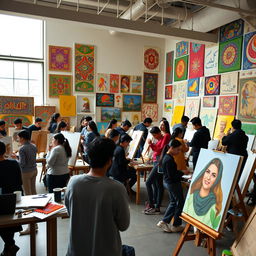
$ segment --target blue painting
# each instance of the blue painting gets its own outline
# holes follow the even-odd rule
[[[98,131],[100,134],[101,135],[105,135],[105,131],[107,130],[108,122],[97,122],[97,125]]]
[[[104,107],[106,108],[101,108],[101,121],[104,122],[108,122],[113,119],[115,119],[119,121],[121,121],[121,109],[119,108],[112,108]]]
[[[220,30],[220,42],[224,42],[235,38],[243,35],[244,29],[244,21],[241,19],[234,21],[221,27]]]
[[[244,38],[243,57],[243,68],[244,70],[256,68],[256,31],[246,34],[245,34]]]
[[[141,111],[141,95],[123,95],[123,111]]]
[[[190,97],[199,96],[199,83],[200,79],[199,81],[200,78],[193,78],[195,79],[190,79],[188,80],[187,89],[187,97]]]
[[[185,41],[181,41],[181,42],[176,43],[176,58],[179,57],[186,55],[188,55],[189,49],[189,43]]]

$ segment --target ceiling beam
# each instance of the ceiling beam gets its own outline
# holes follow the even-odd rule
[[[134,33],[138,34],[143,31],[143,35],[153,36],[170,37],[175,37],[175,39],[185,39],[197,41],[202,42],[215,42],[219,41],[216,34],[198,32],[194,31],[176,28],[173,28],[156,24],[146,23],[137,21],[133,21],[108,17],[103,15],[99,15],[74,11],[60,8],[45,6],[40,5],[36,4],[10,0],[0,0],[0,10],[8,11],[45,17],[61,19],[80,22],[107,27],[115,28],[125,30],[130,33]]]

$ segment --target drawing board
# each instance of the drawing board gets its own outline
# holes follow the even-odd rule
[[[133,131],[132,136],[131,136],[133,140],[130,142],[128,150],[128,156],[126,156],[130,159],[133,159],[135,155],[138,148],[138,147],[143,135],[143,131]]]

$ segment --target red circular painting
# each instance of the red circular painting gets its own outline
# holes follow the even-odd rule
[[[145,50],[144,55],[144,64],[146,68],[150,70],[154,70],[158,68],[159,64],[159,55],[158,51],[152,48],[148,48],[150,49]]]
[[[178,61],[176,68],[176,74],[178,78],[180,78],[184,75],[185,71],[185,67],[186,65],[184,60],[182,59]]]
[[[222,58],[222,65],[226,67],[230,67],[234,65],[238,57],[238,49],[236,45],[232,43],[231,43],[224,48]]]

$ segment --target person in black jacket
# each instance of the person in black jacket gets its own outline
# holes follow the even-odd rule
[[[209,129],[204,126],[202,126],[201,119],[198,117],[194,117],[191,121],[193,127],[196,131],[190,143],[189,144],[190,147],[192,147],[193,165],[193,169],[195,169],[195,168],[200,151],[201,148],[205,148],[206,149],[208,148],[208,144],[211,139]]]
[[[2,194],[14,193],[12,192],[16,191],[22,191],[22,182],[20,166],[16,160],[8,160],[4,158],[4,155],[6,151],[6,147],[4,143],[0,141],[0,187],[2,191]],[[19,247],[15,245],[14,234],[14,233],[22,230],[22,228],[19,224],[19,226],[4,228],[0,228],[0,235],[3,240],[5,244],[4,249],[1,255],[16,255],[16,253],[19,249]]]
[[[182,223],[182,219],[181,221],[180,217],[184,204],[184,200],[181,182],[181,178],[184,174],[188,174],[188,170],[177,170],[177,165],[175,161],[173,156],[174,156],[180,153],[182,149],[182,144],[178,140],[174,139],[170,142],[170,146],[166,145],[163,151],[161,156],[159,165],[162,167],[163,171],[164,185],[168,192],[170,200],[169,204],[165,212],[164,216],[162,220],[158,222],[157,226],[161,228],[164,232],[179,232],[183,230]],[[168,225],[171,221],[174,216],[173,226],[171,227]]]
[[[120,134],[121,135],[126,134],[132,125],[129,120],[126,120],[122,122],[120,126],[115,128]]]
[[[125,134],[121,135],[119,143],[116,147],[115,151],[114,152],[114,156],[112,161],[112,165],[109,171],[109,175],[120,182],[125,184],[128,179],[129,181],[129,190],[135,184],[137,179],[136,172],[134,169],[128,168],[128,163],[129,165],[130,160],[125,158],[125,150],[128,146],[130,142],[132,139],[128,134]]]
[[[241,167],[239,177],[240,178],[242,172],[246,161],[248,156],[247,150],[248,138],[248,137],[242,129],[241,130],[242,125],[240,120],[235,119],[231,122],[232,128],[232,133],[222,138],[222,145],[227,146],[227,147],[226,151],[229,153],[242,156],[244,157]]]

